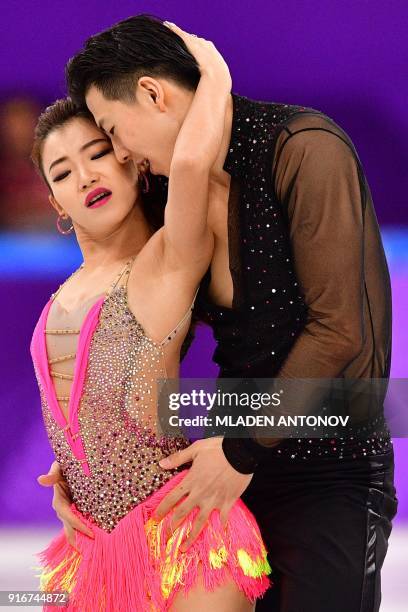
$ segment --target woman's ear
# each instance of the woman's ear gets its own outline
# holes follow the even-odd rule
[[[57,213],[65,218],[68,218],[68,216],[63,209],[56,200],[54,196],[51,194],[49,194],[48,199],[49,197],[49,201],[52,206],[57,212]]]
[[[165,111],[164,89],[159,81],[151,77],[146,76],[142,76],[138,81],[137,85],[142,95],[147,96],[154,105],[161,111]]]

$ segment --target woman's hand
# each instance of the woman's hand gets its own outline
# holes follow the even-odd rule
[[[62,523],[68,541],[75,549],[75,528],[84,534],[94,539],[94,533],[72,512],[71,508],[72,500],[68,486],[62,475],[61,468],[56,460],[51,465],[49,472],[45,475],[40,475],[36,480],[43,486],[53,486],[54,490],[52,506]]]
[[[167,22],[163,23],[182,39],[190,52],[194,57],[199,65],[200,71],[202,76],[207,75],[217,78],[220,88],[225,87],[228,93],[231,91],[232,83],[230,72],[228,67],[222,56],[212,42],[188,33],[184,31],[173,23]]]

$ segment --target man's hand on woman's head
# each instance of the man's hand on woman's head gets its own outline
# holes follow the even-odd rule
[[[53,486],[54,489],[53,496],[52,506],[56,513],[57,517],[61,520],[67,539],[71,545],[75,548],[75,529],[80,531],[84,534],[94,539],[94,533],[72,512],[71,507],[72,501],[69,488],[63,476],[59,463],[55,460],[51,465],[48,474],[40,475],[37,479],[38,483],[44,486]]]

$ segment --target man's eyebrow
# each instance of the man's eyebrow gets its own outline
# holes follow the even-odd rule
[[[110,143],[110,141],[106,138],[96,138],[86,143],[80,148],[80,152],[84,152],[83,151],[97,143],[102,142]],[[52,168],[58,164],[63,162],[67,160],[66,156],[59,158],[50,164],[49,171],[50,172]]]

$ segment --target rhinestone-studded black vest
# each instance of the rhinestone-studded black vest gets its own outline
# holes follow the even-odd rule
[[[296,275],[291,253],[287,216],[275,193],[272,177],[272,165],[277,139],[286,121],[296,113],[312,112],[321,115],[320,111],[301,106],[273,103],[256,102],[233,94],[234,107],[231,140],[224,168],[231,176],[228,221],[230,267],[234,288],[232,309],[214,305],[208,298],[209,271],[204,279],[197,303],[195,318],[203,319],[212,326],[217,344],[213,359],[221,368],[220,377],[271,377],[276,374],[306,323],[307,310]]]

